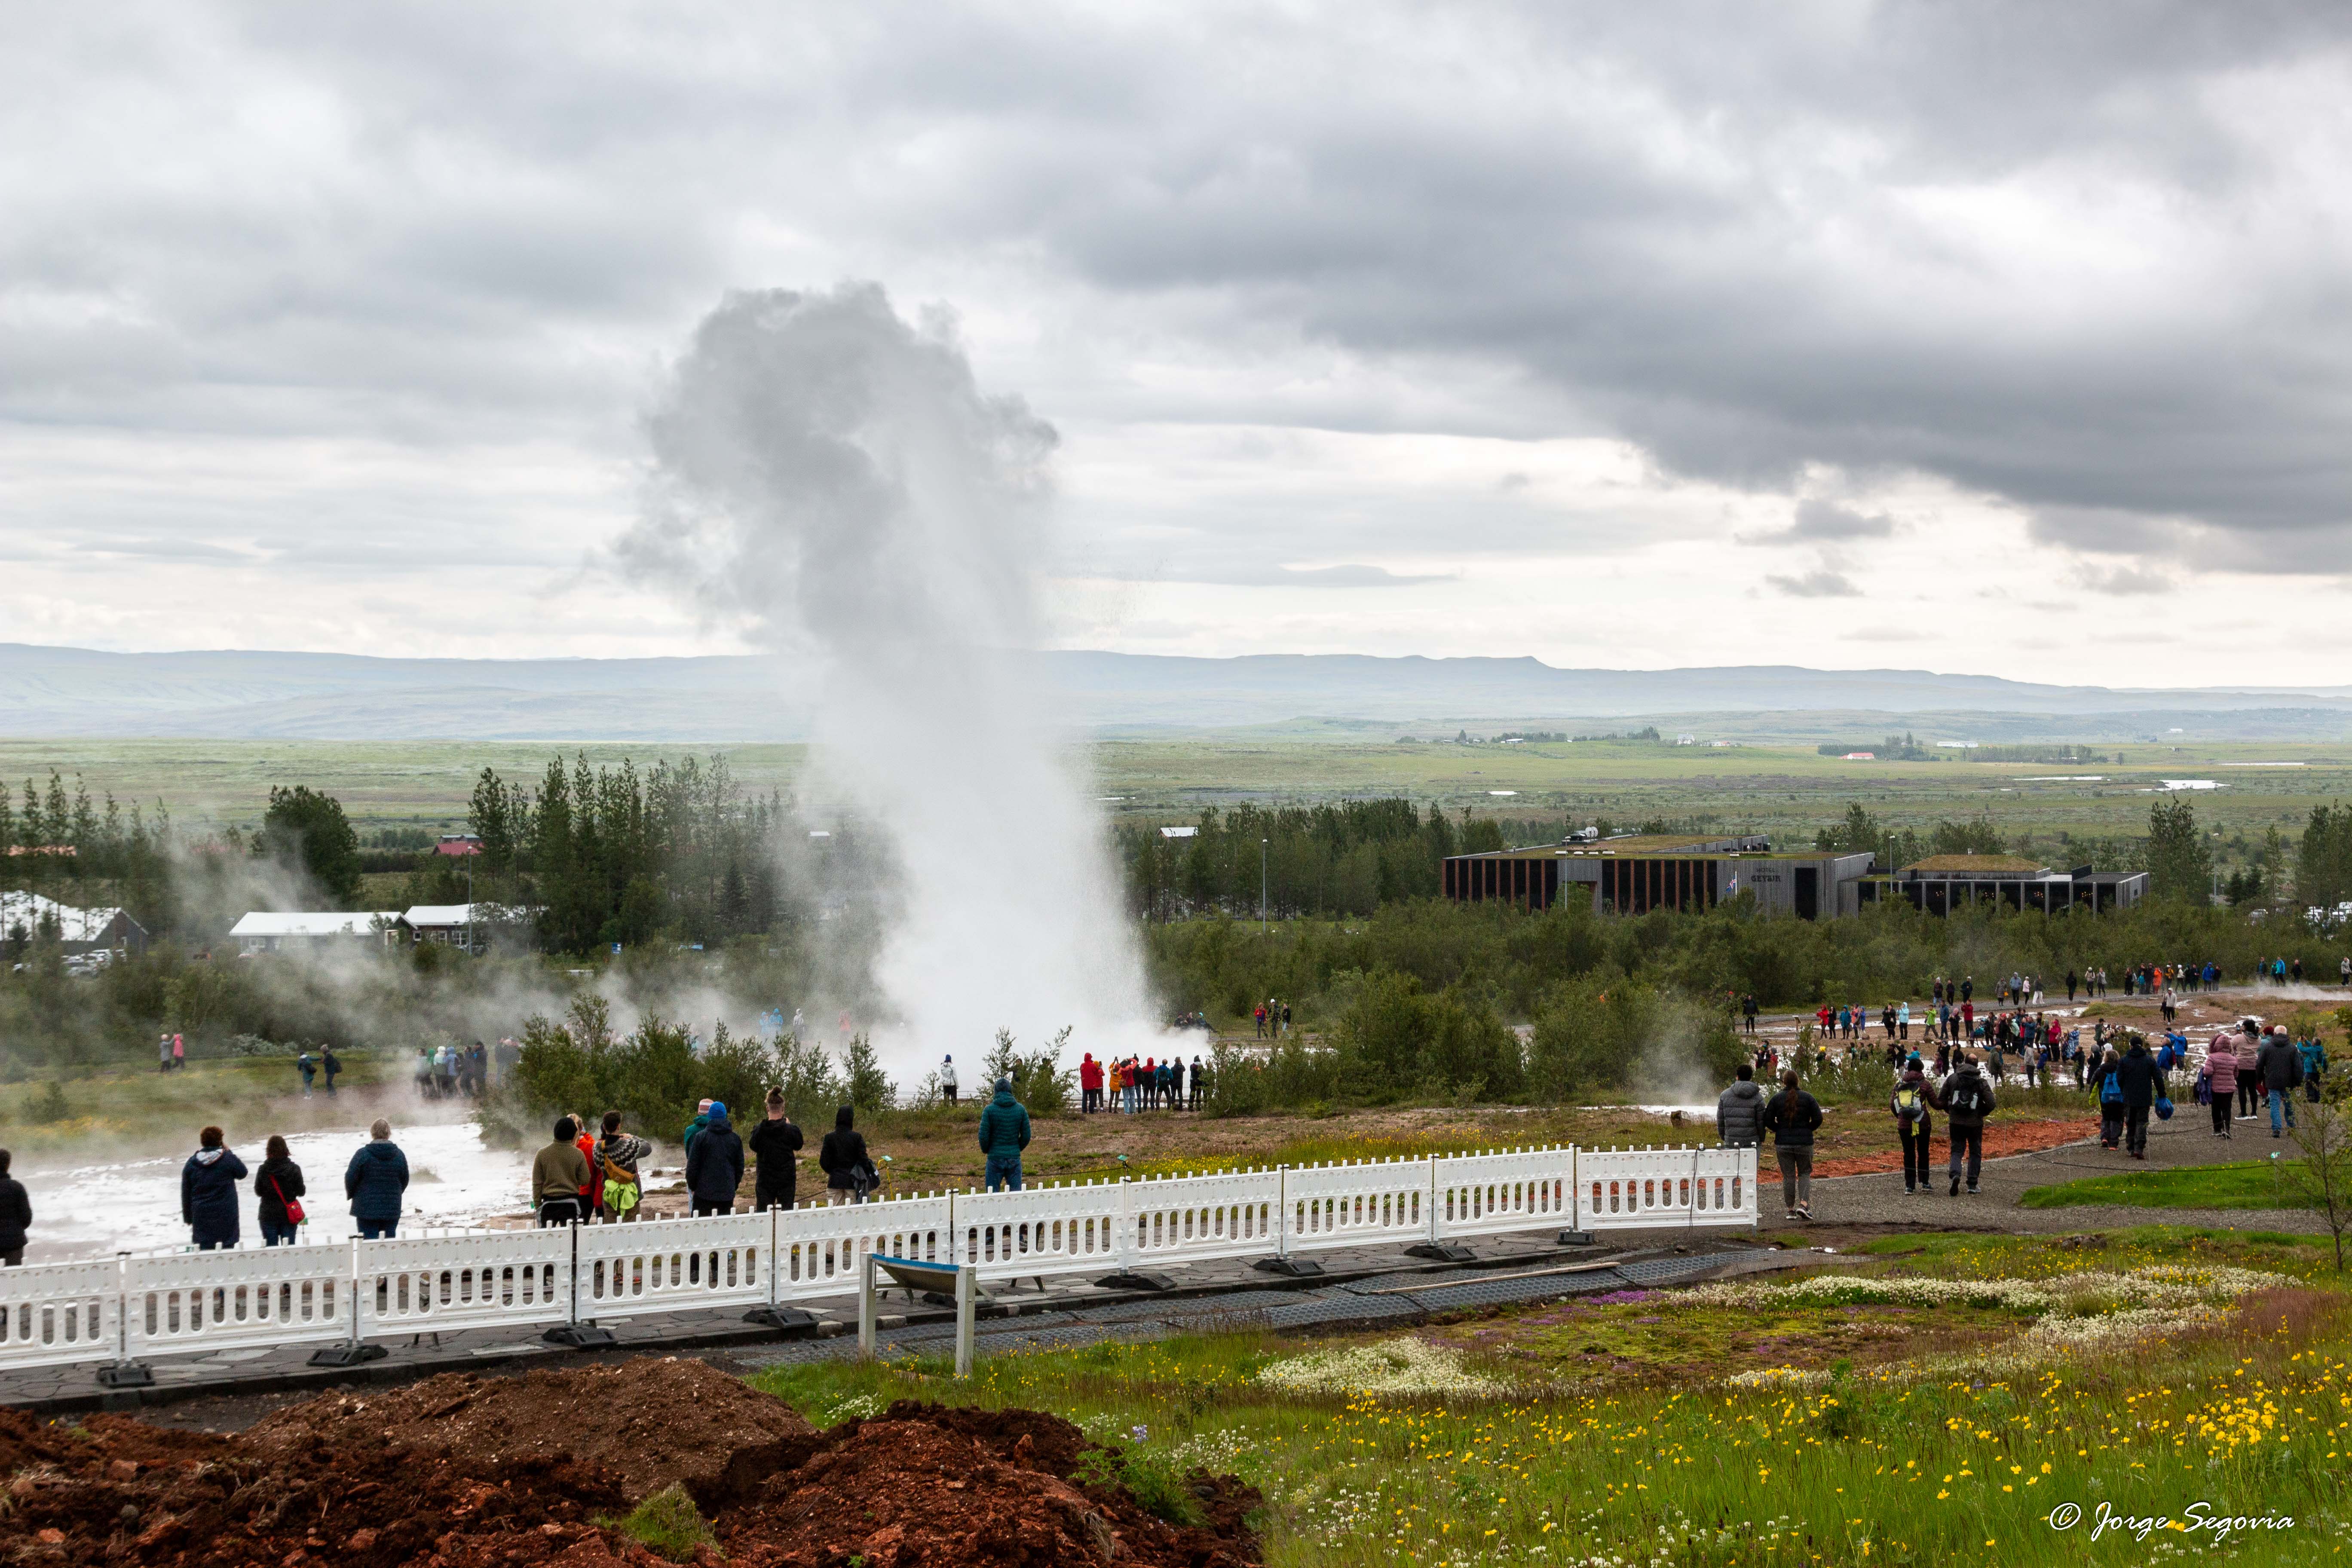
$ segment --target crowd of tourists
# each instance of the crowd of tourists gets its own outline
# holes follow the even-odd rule
[[[1155,1110],[1201,1110],[1206,1091],[1208,1068],[1197,1054],[1188,1066],[1180,1058],[1162,1060],[1133,1057],[1102,1063],[1088,1052],[1078,1066],[1082,1114],[1108,1111],[1129,1114]]]

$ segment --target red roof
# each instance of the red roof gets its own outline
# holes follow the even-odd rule
[[[435,853],[445,856],[459,857],[482,853],[482,846],[478,839],[468,837],[445,838],[436,843]]]

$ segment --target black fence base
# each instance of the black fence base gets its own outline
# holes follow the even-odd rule
[[[1591,1247],[1597,1244],[1597,1237],[1591,1233],[1572,1229],[1564,1229],[1559,1233],[1556,1244],[1560,1247]]]
[[[1160,1272],[1145,1270],[1123,1270],[1095,1280],[1097,1289],[1164,1292],[1177,1288],[1173,1277]]]
[[[573,1325],[564,1325],[548,1330],[542,1335],[543,1342],[578,1349],[593,1349],[614,1346],[619,1342],[613,1332],[590,1322]]]
[[[1310,1259],[1297,1258],[1277,1257],[1273,1258],[1256,1260],[1252,1266],[1255,1270],[1292,1278],[1319,1277],[1325,1272],[1319,1264]]]
[[[308,1360],[308,1365],[321,1367],[353,1367],[386,1358],[390,1352],[387,1348],[380,1345],[362,1342],[347,1342],[319,1349]]]
[[[743,1321],[787,1332],[814,1331],[821,1321],[814,1315],[796,1307],[762,1307],[753,1309],[745,1314]]]
[[[1440,1242],[1417,1244],[1405,1249],[1407,1256],[1422,1259],[1449,1263],[1466,1263],[1477,1261],[1477,1257],[1470,1248],[1458,1243]]]
[[[143,1364],[131,1362],[121,1362],[108,1364],[100,1368],[97,1373],[97,1380],[100,1389],[111,1391],[153,1387],[155,1380],[152,1370]]]

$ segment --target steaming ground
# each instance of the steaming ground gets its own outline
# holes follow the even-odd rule
[[[28,1261],[52,1261],[177,1247],[188,1241],[178,1210],[183,1154],[16,1172],[36,1195],[37,1222],[27,1247]],[[395,1128],[395,1139],[407,1156],[413,1177],[405,1205],[417,1214],[403,1226],[471,1225],[525,1208],[530,1153],[486,1148],[471,1121]],[[355,1232],[341,1182],[352,1153],[369,1138],[364,1121],[352,1127],[290,1135],[288,1144],[310,1187],[306,1243],[346,1241]],[[250,1180],[239,1184],[246,1245],[259,1245]],[[232,1133],[231,1143],[249,1169],[258,1169],[262,1157],[261,1140],[241,1141]]]

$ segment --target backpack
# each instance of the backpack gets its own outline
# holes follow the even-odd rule
[[[1953,1113],[1960,1115],[1978,1115],[1983,1104],[1982,1080],[1973,1073],[1956,1080],[1947,1100],[1948,1109]]]
[[[1904,1086],[1897,1089],[1894,1097],[1895,1112],[1899,1121],[1907,1124],[1916,1121],[1924,1112],[1924,1101],[1918,1089],[1915,1087]]]
[[[2123,1098],[2118,1075],[2111,1071],[2103,1077],[2099,1098],[2103,1104],[2121,1103]]]

